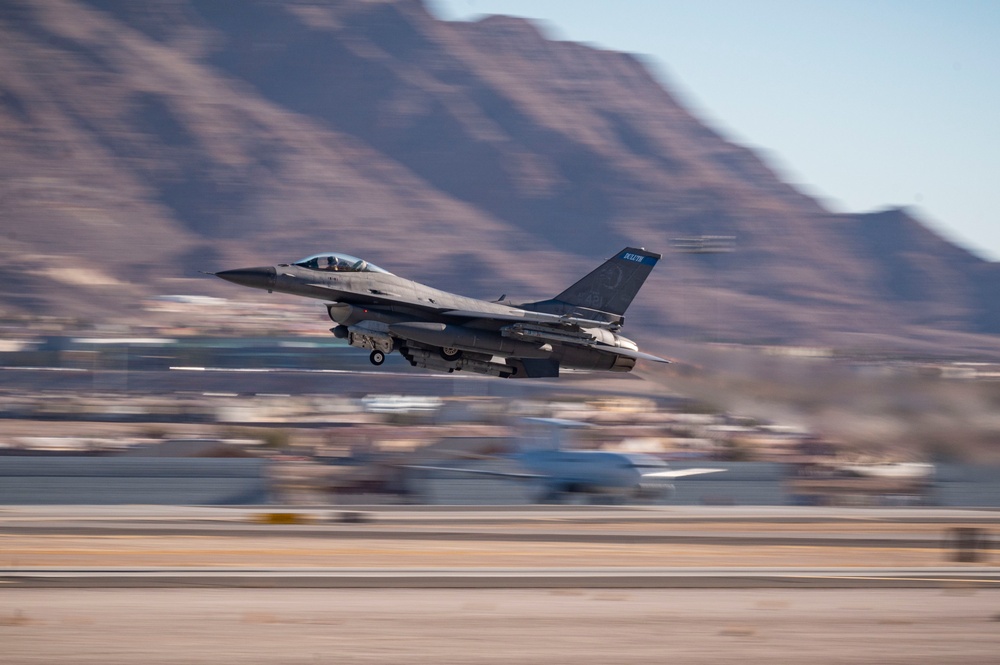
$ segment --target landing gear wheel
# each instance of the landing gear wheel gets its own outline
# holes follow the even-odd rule
[[[373,365],[378,366],[382,365],[385,360],[385,355],[383,351],[377,350],[373,350],[370,356],[370,361]]]
[[[445,347],[440,349],[439,353],[442,358],[447,361],[454,361],[459,359],[462,355],[462,351],[457,349],[448,347]]]

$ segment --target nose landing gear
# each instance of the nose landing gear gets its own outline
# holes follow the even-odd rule
[[[385,360],[385,353],[380,350],[373,350],[370,355],[370,361],[373,365],[378,366],[382,365]]]

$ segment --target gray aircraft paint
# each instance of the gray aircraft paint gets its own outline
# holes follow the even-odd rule
[[[553,299],[513,305],[477,300],[437,289],[393,274],[356,257],[332,252],[312,256],[295,263],[214,272],[218,277],[243,286],[325,300],[330,318],[338,325],[330,330],[353,346],[370,350],[372,364],[381,365],[386,354],[397,350],[414,366],[449,372],[462,370],[504,377],[533,378],[558,376],[560,368],[628,372],[639,359],[661,362],[669,361],[639,351],[636,343],[619,334],[626,310],[661,256],[643,249],[627,247]]]

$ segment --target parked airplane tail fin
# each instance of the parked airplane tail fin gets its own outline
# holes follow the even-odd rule
[[[599,267],[555,297],[554,301],[576,307],[620,316],[624,314],[653,268],[662,255],[640,249],[628,247],[622,250]]]

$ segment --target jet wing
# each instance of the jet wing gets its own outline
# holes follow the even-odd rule
[[[598,327],[607,329],[617,327],[618,323],[536,312],[511,308],[511,313],[497,313],[469,310],[446,310],[441,313],[458,317],[471,318],[503,320],[534,323],[545,325],[556,325],[569,326],[577,328],[593,328]],[[570,343],[578,343],[602,351],[636,359],[640,359],[663,363],[671,363],[671,361],[654,355],[626,348],[601,344],[588,344],[582,340],[574,340],[568,339],[563,341]]]
[[[441,466],[413,465],[406,465],[405,468],[424,470],[431,470],[478,475],[526,479],[533,479],[548,478],[549,476],[545,475],[529,473],[509,472],[479,469],[470,469]]]
[[[694,469],[683,469],[660,471],[641,474],[644,477],[659,478],[679,478],[694,475],[698,475],[727,471],[724,469],[692,468]]]
[[[621,326],[619,321],[605,321],[525,310],[513,307],[502,306],[504,311],[492,311],[492,309],[449,309],[440,305],[431,307],[425,303],[407,300],[406,305],[449,316],[471,319],[478,319],[532,323],[552,325],[613,329]],[[310,287],[336,293],[340,301],[350,303],[353,299],[344,297],[343,293],[323,283],[314,282],[306,285]],[[371,296],[375,299],[385,298],[398,300],[401,296],[388,292],[372,291]]]
[[[617,328],[620,324],[616,322],[603,321],[524,310],[509,307],[509,312],[499,313],[471,310],[444,310],[443,314],[459,317],[470,318],[504,320],[535,323],[584,327]]]

